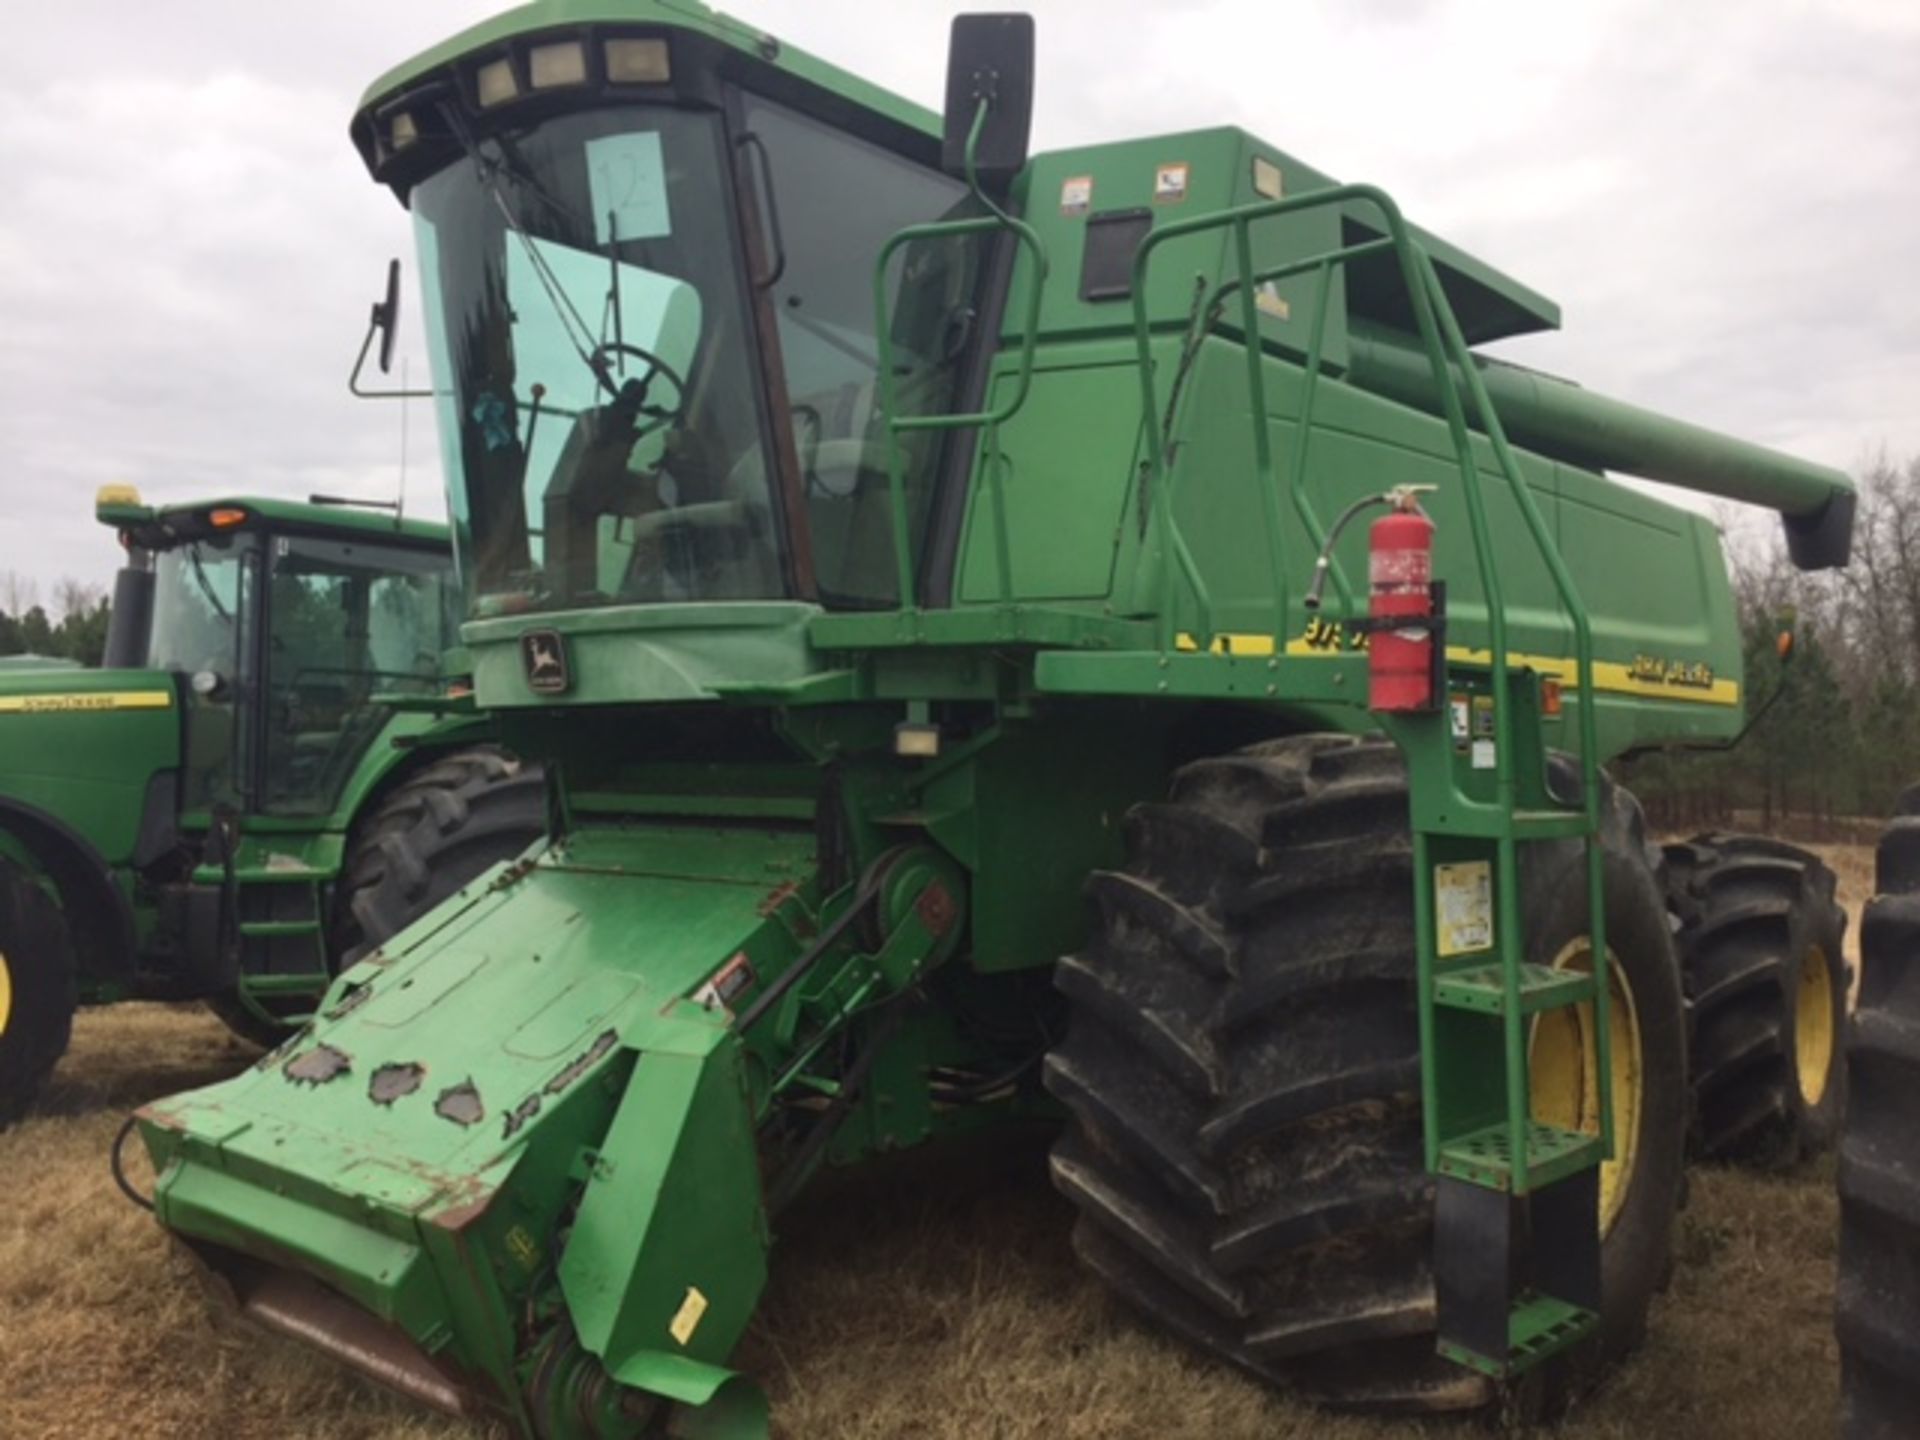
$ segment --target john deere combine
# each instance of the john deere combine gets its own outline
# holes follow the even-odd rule
[[[1719,542],[1708,522],[1602,478],[1612,466],[1776,508],[1805,567],[1845,560],[1853,501],[1843,476],[1472,354],[1471,345],[1555,326],[1553,303],[1407,221],[1382,190],[1336,182],[1249,133],[1220,128],[1027,157],[1032,25],[1019,15],[956,21],[944,120],[689,0],[540,0],[466,32],[376,81],[351,126],[366,165],[413,212],[478,699],[511,745],[550,767],[548,843],[471,884],[339,977],[310,1025],[244,1077],[143,1110],[160,1218],[204,1257],[249,1312],[426,1401],[546,1437],[762,1433],[766,1401],[728,1359],[754,1312],[784,1213],[823,1167],[1035,1114],[1061,1118],[1052,1178],[1078,1210],[1078,1253],[1137,1308],[1219,1358],[1341,1404],[1468,1408],[1519,1386],[1550,1403],[1634,1341],[1667,1260],[1688,1109],[1682,998],[1665,906],[1635,803],[1600,768],[1635,746],[1726,743],[1744,718],[1739,642]]]
[[[98,518],[117,529],[129,555],[117,583],[104,669],[23,668],[0,675],[0,1124],[17,1116],[66,1047],[75,1006],[132,998],[206,999],[238,1031],[271,1044],[314,1008],[345,955],[383,939],[443,894],[415,871],[437,861],[448,886],[522,850],[545,826],[541,782],[490,745],[470,706],[443,694],[441,651],[455,643],[451,561],[446,528],[332,506],[238,498],[150,508],[128,487],[110,487],[99,497]]]

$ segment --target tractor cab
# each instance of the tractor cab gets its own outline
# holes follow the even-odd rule
[[[438,528],[335,508],[246,499],[149,510],[124,490],[109,490],[98,501],[99,518],[118,527],[130,558],[117,586],[108,653],[110,665],[172,674],[184,708],[179,806],[183,816],[205,816],[218,807],[271,816],[327,816],[389,714],[389,696],[430,696],[440,689],[441,654],[452,643],[453,587],[448,556]]]
[[[887,269],[888,335],[875,333],[875,256],[900,228],[974,209],[965,184],[941,172],[931,117],[888,98],[880,109],[858,108],[783,71],[740,65],[738,51],[694,30],[638,25],[541,35],[435,71],[361,118],[355,133],[376,173],[406,198],[413,213],[456,535],[476,618],[621,605],[798,599],[844,609],[898,604],[880,368],[888,355],[899,413],[950,411],[979,334],[975,301],[985,245],[972,236],[932,241],[899,254]],[[908,531],[918,545],[927,531],[942,446],[931,436],[907,455]]]

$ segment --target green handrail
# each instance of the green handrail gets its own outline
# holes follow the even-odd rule
[[[1310,534],[1325,544],[1304,489],[1304,470],[1332,266],[1387,248],[1393,252],[1457,458],[1489,630],[1495,721],[1495,787],[1498,806],[1511,815],[1516,806],[1506,613],[1467,415],[1450,371],[1459,370],[1473,407],[1573,628],[1579,708],[1580,754],[1587,851],[1601,1140],[1604,1153],[1612,1154],[1611,1085],[1605,1081],[1609,1052],[1609,983],[1599,831],[1598,752],[1591,627],[1584,605],[1528,489],[1430,259],[1413,241],[1395,202],[1376,186],[1346,185],[1195,217],[1156,229],[1136,251],[1132,274],[1134,323],[1156,531],[1176,565],[1161,563],[1159,633],[1162,651],[1174,648],[1174,567],[1193,593],[1202,650],[1211,647],[1211,600],[1174,516],[1165,444],[1153,374],[1147,280],[1153,252],[1165,242],[1211,229],[1232,227],[1237,278],[1215,292],[1239,289],[1265,538],[1273,564],[1276,605],[1275,654],[1284,653],[1288,620],[1278,507],[1264,403],[1263,350],[1253,288],[1266,280],[1311,268],[1320,275],[1290,490]],[[1348,246],[1258,274],[1253,267],[1248,227],[1257,221],[1329,206],[1363,204],[1380,214],[1386,239]],[[1517,966],[1503,966],[1506,996],[1504,1042],[1514,1187],[1528,1188],[1526,1087],[1512,1082],[1525,1074],[1525,1038]],[[1510,829],[1496,844],[1501,926],[1509,938],[1520,935],[1517,852]],[[1429,1166],[1437,1155],[1436,1118],[1426,1116]],[[1336,574],[1337,588],[1350,607],[1351,594]],[[1469,803],[1454,785],[1455,802]]]
[[[907,519],[904,453],[899,439],[903,432],[983,427],[987,432],[989,482],[994,492],[996,540],[1002,598],[1007,598],[1011,582],[1006,514],[997,453],[997,428],[1021,409],[1030,388],[1041,298],[1049,266],[1044,246],[1034,228],[998,207],[978,184],[975,149],[990,106],[988,99],[980,99],[965,146],[965,170],[971,193],[990,212],[986,215],[906,227],[891,237],[876,257],[874,284],[881,405],[887,430],[890,498],[900,606],[908,611],[917,608],[911,538]],[[1035,271],[1028,293],[1014,394],[1000,407],[970,413],[899,416],[896,408],[895,374],[886,282],[888,265],[898,248],[917,240],[983,232],[997,229],[1008,229],[1033,256]]]

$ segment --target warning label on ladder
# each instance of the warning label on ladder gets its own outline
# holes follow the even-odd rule
[[[1493,944],[1493,900],[1491,866],[1486,860],[1462,863],[1437,865],[1433,871],[1438,956],[1446,957],[1491,949]]]

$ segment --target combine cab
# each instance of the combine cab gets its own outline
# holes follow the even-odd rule
[[[1129,1303],[1208,1353],[1337,1404],[1425,1410],[1564,1399],[1637,1339],[1667,1259],[1688,1115],[1683,1003],[1667,912],[1637,807],[1601,766],[1634,746],[1730,743],[1745,703],[1732,596],[1712,525],[1599,474],[1612,465],[1779,509],[1803,565],[1844,562],[1853,496],[1843,476],[1474,355],[1468,346],[1556,325],[1553,303],[1406,221],[1384,192],[1339,184],[1255,136],[1225,128],[1027,156],[1032,24],[1018,15],[957,21],[944,120],[727,18],[677,0],[545,0],[469,30],[375,82],[352,126],[362,158],[414,215],[477,697],[514,749],[547,762],[553,794],[547,842],[471,884],[338,977],[309,1025],[243,1077],[144,1109],[159,1215],[258,1317],[428,1402],[548,1437],[763,1434],[765,1399],[728,1361],[757,1304],[787,1206],[824,1167],[1015,1120],[1057,1119],[1051,1176],[1078,1211],[1074,1248]]]
[[[236,1031],[270,1046],[312,1011],[345,957],[372,947],[486,865],[519,852],[545,828],[541,781],[492,745],[470,702],[448,696],[440,665],[458,616],[445,528],[330,507],[243,498],[152,509],[126,488],[102,493],[98,517],[118,530],[129,555],[117,583],[104,668],[10,667],[0,673],[0,972],[0,1123],[19,1115],[66,1046],[74,1006],[131,998],[206,999]]]

